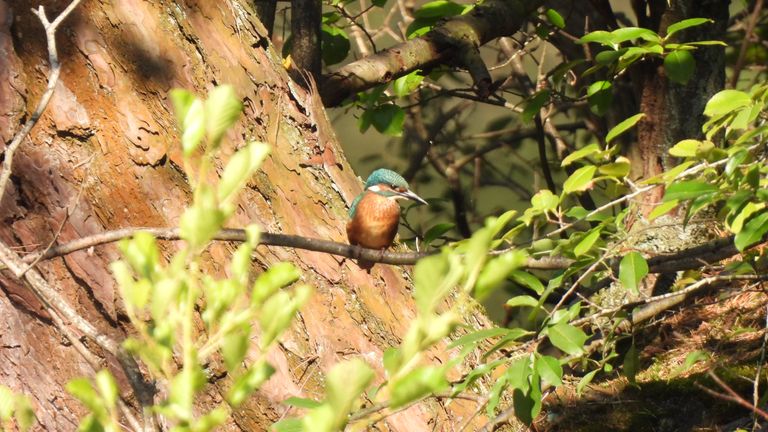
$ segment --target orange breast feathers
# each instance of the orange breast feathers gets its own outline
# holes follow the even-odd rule
[[[347,225],[347,232],[350,243],[373,249],[385,249],[391,245],[398,230],[400,212],[400,208],[397,202],[367,190],[357,205],[354,215]]]

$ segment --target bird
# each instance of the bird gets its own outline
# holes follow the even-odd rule
[[[400,213],[399,199],[407,199],[426,205],[426,201],[410,190],[408,183],[400,174],[388,169],[380,168],[372,172],[365,183],[365,190],[355,198],[350,207],[349,212],[350,219],[347,224],[346,229],[349,242],[353,245],[358,245],[366,248],[384,250],[391,245],[398,230]]]

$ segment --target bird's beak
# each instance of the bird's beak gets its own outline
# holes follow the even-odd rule
[[[423,199],[413,192],[409,190],[404,191],[406,192],[398,193],[403,197],[412,200],[425,205],[428,205],[428,202]]]

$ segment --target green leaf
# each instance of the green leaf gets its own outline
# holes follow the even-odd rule
[[[551,91],[547,89],[545,89],[536,93],[527,100],[522,115],[522,117],[525,122],[529,122],[540,112],[542,107],[548,103],[550,99]]]
[[[560,202],[560,198],[547,189],[539,190],[531,199],[531,204],[534,209],[542,211],[542,212],[554,210],[556,209]]]
[[[291,284],[299,279],[301,274],[298,268],[293,264],[289,262],[280,262],[270,266],[265,272],[259,275],[254,284],[252,292],[252,305],[259,305],[278,290]]]
[[[549,22],[559,29],[565,29],[565,22],[562,16],[558,12],[553,9],[547,9],[545,14]]]
[[[577,385],[576,389],[578,395],[581,395],[585,387],[592,381],[594,377],[600,370],[599,368],[588,373],[583,377],[582,378]]]
[[[245,373],[237,378],[232,386],[229,390],[227,396],[227,402],[236,407],[246,400],[253,392],[259,388],[274,374],[275,370],[270,364],[263,360],[249,367]]]
[[[214,88],[209,94],[205,104],[205,115],[207,135],[210,144],[213,148],[217,148],[223,136],[237,121],[243,109],[243,105],[236,93],[233,86],[229,85],[222,85]]]
[[[430,394],[438,392],[449,386],[445,376],[445,368],[433,366],[423,366],[415,369],[391,384],[391,394],[390,403],[392,408],[397,408],[419,399]]]
[[[564,158],[561,163],[561,167],[567,166],[576,161],[600,152],[601,150],[597,143],[593,143],[571,153]]]
[[[714,117],[729,114],[741,108],[751,105],[752,100],[749,94],[741,91],[728,89],[721,91],[715,94],[707,103],[703,114],[709,117]]]
[[[679,200],[672,200],[670,201],[664,202],[658,205],[651,211],[647,217],[648,220],[651,221],[667,213],[673,209],[679,204]]]
[[[730,224],[730,229],[733,233],[738,234],[743,228],[744,223],[750,216],[766,207],[766,203],[763,202],[759,203],[752,202],[748,202],[738,213]]]
[[[183,239],[190,243],[193,248],[199,248],[208,243],[221,228],[226,218],[222,211],[216,209],[196,207],[188,207],[182,216],[180,223],[180,234]]]
[[[588,336],[580,329],[564,322],[560,322],[552,326],[551,326],[546,329],[548,337],[554,346],[570,355],[582,355],[584,346]]]
[[[413,13],[415,18],[445,18],[461,14],[465,11],[466,7],[451,1],[443,0],[436,0],[424,4],[417,10]]]
[[[224,335],[221,347],[222,356],[227,370],[231,372],[236,370],[244,359],[250,344],[250,326],[245,325],[243,328],[232,331]]]
[[[664,60],[664,66],[667,77],[673,82],[684,85],[689,81],[695,69],[695,61],[691,53],[686,50],[677,50],[669,53]]]
[[[90,411],[95,413],[104,412],[105,410],[101,399],[87,378],[76,378],[68,382],[65,389],[87,407]]]
[[[679,201],[697,198],[703,195],[716,193],[718,189],[716,185],[695,180],[672,183],[666,190],[663,198],[663,202],[675,200],[679,200]]]
[[[739,251],[743,251],[750,246],[762,240],[762,239],[768,231],[768,212],[765,212],[749,220],[740,232],[735,236],[734,243]]]
[[[676,144],[669,150],[669,154],[676,157],[695,157],[699,152],[703,145],[703,141],[692,139],[686,139],[681,141]]]
[[[259,167],[269,153],[270,150],[268,145],[260,142],[250,142],[246,147],[239,150],[231,157],[221,176],[218,187],[218,198],[220,202],[225,202],[237,194]]]
[[[591,32],[585,35],[578,40],[577,43],[582,44],[593,42],[601,44],[607,46],[613,47],[617,45],[614,41],[614,35],[609,32],[601,30]]]
[[[598,168],[592,165],[588,165],[580,168],[570,175],[563,185],[563,194],[570,194],[576,192],[586,191],[592,187],[592,180],[597,169]]]
[[[182,126],[182,148],[184,156],[189,156],[196,150],[205,133],[206,128],[205,123],[205,110],[203,102],[199,99],[195,98],[186,113]]]
[[[710,360],[710,354],[705,351],[701,351],[697,350],[687,354],[685,359],[682,365],[681,365],[672,372],[672,377],[675,377],[691,369],[691,367],[700,362]]]
[[[406,29],[406,38],[411,39],[422,36],[429,32],[432,28],[439,20],[439,18],[433,17],[427,18],[416,18],[410,23]]]
[[[597,228],[593,229],[575,246],[573,251],[575,256],[579,257],[585,254],[590,251],[595,243],[599,239],[602,230],[602,226],[598,226]]]
[[[613,98],[612,84],[608,81],[596,81],[587,88],[588,103],[592,112],[597,115],[601,116],[610,110]]]
[[[694,26],[698,26],[707,23],[713,23],[714,21],[710,19],[704,18],[689,18],[670,25],[667,28],[666,35],[665,39],[669,39],[673,35],[678,32],[683,30]]]
[[[305,431],[302,419],[298,418],[286,418],[275,423],[270,427],[270,432],[303,432]]]
[[[282,402],[285,405],[291,406],[299,408],[303,408],[308,409],[315,408],[321,405],[321,402],[312,399],[295,397],[291,397]]]
[[[420,74],[422,70],[416,70],[395,80],[393,84],[393,90],[395,95],[399,97],[406,97],[419,87],[424,78],[424,76]]]
[[[511,329],[495,327],[472,332],[465,335],[451,342],[446,349],[450,349],[475,343],[476,342],[490,338],[502,336],[506,338],[510,338],[513,340],[526,335],[531,334],[531,332],[518,328],[511,328]]]
[[[610,49],[599,52],[595,57],[595,62],[601,65],[607,66],[614,63],[626,53],[626,49],[614,50]]]
[[[628,118],[624,120],[611,129],[606,136],[605,140],[608,145],[613,139],[614,139],[628,130],[634,126],[640,120],[645,117],[645,113],[639,113]]]
[[[510,273],[510,277],[516,282],[521,285],[525,286],[531,289],[540,295],[544,292],[545,287],[539,279],[539,278],[528,272],[521,270],[517,270]]]
[[[562,382],[563,370],[558,359],[550,356],[541,355],[537,353],[534,366],[535,369],[541,377],[543,379],[553,386],[559,386]]]
[[[119,395],[118,392],[117,382],[111,373],[107,370],[102,369],[96,374],[95,378],[96,386],[103,401],[108,409],[112,410],[116,408]]]
[[[509,308],[514,307],[538,307],[539,300],[528,295],[522,295],[513,297],[507,301],[505,305]]]
[[[614,162],[605,164],[599,166],[598,171],[600,174],[618,179],[621,179],[625,177],[630,173],[631,167],[631,161],[627,158],[623,156],[618,156]]]
[[[326,376],[326,397],[323,404],[311,410],[304,420],[305,429],[309,431],[328,432],[342,430],[347,423],[348,415],[356,401],[364,391],[374,377],[374,373],[363,360],[357,358],[336,364]],[[327,416],[328,411],[333,414]]]
[[[333,65],[342,62],[347,56],[351,47],[348,36],[344,30],[338,27],[329,25],[325,23],[321,25],[321,49],[323,62],[327,66]]]
[[[15,400],[16,396],[10,388],[4,385],[0,385],[0,424],[4,423],[10,420],[13,415],[15,408]]]
[[[175,88],[171,90],[169,95],[173,106],[178,125],[183,128],[184,123],[188,112],[195,99],[195,95],[187,90],[179,88]]]
[[[649,268],[647,262],[640,253],[633,251],[624,256],[620,262],[619,273],[619,279],[623,286],[636,295],[639,294],[638,285],[643,278],[648,274]]]
[[[425,247],[429,245],[438,238],[449,231],[455,227],[455,224],[451,223],[441,223],[432,227],[425,233],[423,242],[424,242]]]
[[[384,104],[367,111],[371,113],[371,123],[378,132],[393,136],[401,136],[403,131],[403,127],[405,115],[401,107],[394,104]]]
[[[624,357],[623,364],[623,373],[627,378],[630,383],[635,384],[636,382],[636,376],[640,369],[639,351],[633,342],[629,349],[626,353]]]
[[[612,34],[613,35],[612,42],[616,44],[636,39],[641,39],[652,42],[661,42],[660,37],[654,32],[648,29],[639,27],[624,27],[613,31]]]
[[[442,299],[454,285],[461,273],[461,269],[456,265],[455,258],[451,258],[446,251],[438,255],[432,255],[418,261],[414,269],[413,277],[414,279],[414,294],[415,300],[419,313],[424,315],[431,314]]]
[[[515,250],[503,254],[488,261],[481,271],[474,288],[474,296],[478,301],[482,301],[508,277],[510,273],[524,265],[528,254],[520,250]]]

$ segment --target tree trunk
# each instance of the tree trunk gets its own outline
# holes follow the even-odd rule
[[[633,168],[635,176],[646,179],[655,176],[675,165],[667,150],[684,138],[703,138],[701,128],[705,120],[703,113],[707,101],[725,85],[725,49],[719,46],[699,48],[693,52],[696,65],[693,75],[685,85],[673,83],[666,77],[661,61],[648,62],[639,66],[640,112],[647,114],[638,124],[638,142],[632,153],[632,159],[638,162]],[[687,18],[701,17],[713,19],[712,23],[690,29],[682,33],[688,41],[711,40],[723,40],[728,21],[728,2],[713,0],[701,1],[675,0],[664,10],[650,10],[651,16],[639,18],[639,25],[647,26],[664,36],[669,25]],[[663,188],[656,188],[653,192],[645,195],[642,214],[647,215],[654,206],[660,202],[664,192]]]
[[[45,249],[51,242],[62,243],[115,228],[134,226],[176,226],[190,197],[168,91],[177,86],[203,93],[217,83],[232,83],[245,102],[245,117],[231,133],[224,160],[248,138],[270,143],[273,153],[249,185],[232,226],[259,223],[265,230],[344,242],[347,206],[362,187],[335,139],[319,100],[289,80],[279,58],[247,0],[183,2],[126,0],[115,2],[84,1],[64,23],[57,37],[62,74],[50,105],[16,156],[12,180],[0,206],[0,239],[21,254]],[[304,281],[316,287],[316,292],[279,348],[268,356],[278,373],[236,413],[229,429],[264,430],[287,412],[280,402],[291,396],[320,397],[324,391],[320,373],[343,358],[361,357],[377,370],[379,380],[383,379],[382,350],[397,343],[415,314],[408,273],[394,266],[377,265],[369,275],[353,262],[322,253],[259,246],[255,266],[262,268],[279,261],[292,261],[302,268]],[[8,272],[0,273],[0,382],[30,396],[41,425],[49,430],[72,430],[85,411],[63,388],[69,379],[95,373],[56,329],[35,296]],[[32,110],[45,86],[48,66],[44,33],[29,8],[38,2],[0,2],[0,135],[6,144]],[[107,264],[120,256],[111,244],[37,264],[44,276],[81,315],[116,340],[125,337],[127,319]],[[429,430],[474,412],[474,404],[457,399],[446,409],[434,401],[389,417],[385,422],[390,430],[411,431]],[[233,244],[217,243],[210,250],[210,271],[225,272],[217,263],[234,250]],[[103,362],[117,375],[123,389],[130,389],[115,359],[107,356]],[[53,17],[67,4],[48,0],[48,17]],[[222,400],[215,385],[208,403]],[[430,360],[440,362],[448,354],[436,351]],[[175,250],[174,242],[163,242],[164,253]],[[484,325],[484,316],[470,317],[474,325]]]

